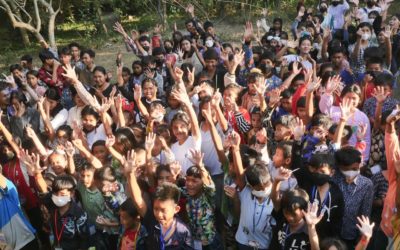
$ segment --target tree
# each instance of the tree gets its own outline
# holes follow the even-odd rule
[[[28,31],[33,34],[38,41],[43,41],[44,39],[42,33],[41,34],[42,19],[46,17],[48,19],[47,26],[48,30],[49,42],[51,47],[56,48],[55,36],[54,32],[55,28],[55,20],[61,8],[61,0],[59,0],[58,4],[58,8],[55,10],[53,7],[53,1],[48,2],[45,0],[32,0],[32,6],[27,6],[27,0],[0,0],[0,8],[4,10],[8,16],[10,20],[13,27],[23,29]],[[39,5],[45,11],[40,11]]]

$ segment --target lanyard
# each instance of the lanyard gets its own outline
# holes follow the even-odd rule
[[[312,192],[312,200],[313,198],[312,202],[316,199],[318,195],[317,192],[317,188],[318,187],[314,186]],[[322,202],[320,207],[323,208],[324,205],[326,205],[327,201],[330,196],[330,192],[328,191],[327,195],[325,197],[324,201]]]
[[[321,210],[319,209],[317,209],[321,211],[317,214],[319,214],[327,212],[328,217],[327,218],[327,222],[330,222],[331,209],[332,209],[338,206],[333,206],[332,208],[332,200],[330,191],[328,191],[328,193],[325,198],[322,204],[321,205]],[[317,196],[317,189],[314,185],[312,194],[313,200],[315,200]],[[329,198],[329,206],[328,208],[327,203]]]
[[[58,233],[57,226],[57,210],[55,210],[54,217],[54,224],[55,234],[57,239],[57,243],[60,244],[60,240],[62,236],[62,234],[64,230],[64,228],[68,219],[69,218],[65,218],[64,223],[63,221],[60,233]]]
[[[255,221],[256,212],[257,204],[257,198],[254,198],[255,202],[254,200],[254,204],[253,221],[253,235],[255,232],[255,230],[258,225],[259,224],[262,217],[265,206],[265,204],[268,199],[268,197],[264,202],[263,200],[261,212],[258,218],[257,223]]]
[[[166,244],[165,240],[167,236],[168,237],[171,232],[171,231],[174,227],[175,223],[175,220],[174,220],[170,227],[166,230],[165,234],[162,233],[162,226],[160,223],[160,238],[161,246],[161,250],[165,250],[165,242]],[[171,238],[170,236],[168,239]]]

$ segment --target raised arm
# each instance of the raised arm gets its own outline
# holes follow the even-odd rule
[[[342,103],[340,103],[341,115],[339,122],[334,135],[333,143],[335,144],[340,148],[342,140],[343,132],[344,132],[344,128],[348,120],[351,115],[351,100],[349,99],[343,99]]]
[[[392,64],[392,49],[391,34],[391,30],[390,26],[386,26],[384,31],[385,43],[385,49],[386,65],[389,66]]]
[[[120,165],[124,165],[125,164],[125,160],[124,156],[119,153],[116,149],[115,150],[113,146],[115,143],[115,139],[114,135],[111,135],[107,137],[106,142],[106,148],[108,149],[112,156],[114,158],[122,164]]]
[[[370,221],[368,217],[363,215],[361,217],[357,217],[359,224],[357,224],[357,226],[360,231],[362,235],[357,245],[356,246],[355,250],[363,250],[367,249],[368,244],[370,239],[371,238],[373,233],[373,229],[375,225],[375,223],[370,223]]]
[[[72,140],[73,145],[80,151],[83,157],[85,157],[90,164],[97,169],[99,169],[103,167],[103,166],[100,160],[93,155],[92,154],[87,148],[83,145],[82,140],[78,139],[74,139],[76,140]]]
[[[231,152],[233,156],[234,170],[236,174],[236,183],[241,192],[246,185],[245,176],[245,172],[243,166],[241,157],[240,152],[240,142],[241,140],[239,134],[234,131],[232,131],[232,132],[229,136],[229,137],[231,144]]]
[[[217,120],[222,129],[224,133],[228,130],[228,123],[224,115],[220,105],[222,98],[221,94],[217,88],[212,98],[211,105],[214,110],[215,110],[217,118]]]
[[[47,151],[43,144],[42,143],[33,129],[29,126],[28,126],[25,128],[26,134],[34,143],[40,155],[43,157],[47,156]]]
[[[372,94],[372,95],[376,100],[376,107],[374,116],[374,120],[373,127],[375,130],[379,129],[381,124],[381,120],[383,104],[387,97],[388,97],[389,93],[385,93],[384,88],[380,86],[377,86]]]
[[[45,129],[51,141],[53,141],[55,134],[55,132],[50,120],[49,115],[49,107],[48,105],[45,97],[41,97],[39,100],[38,104],[38,108],[41,116],[43,120],[45,127]]]
[[[134,203],[137,209],[139,214],[142,218],[146,215],[147,209],[147,205],[144,199],[143,198],[142,193],[137,181],[136,174],[137,167],[138,167],[136,163],[136,154],[133,150],[128,152],[125,162],[124,166],[127,180],[128,180],[128,184],[131,191],[132,192],[128,192],[132,195],[133,204]]]
[[[0,130],[3,134],[8,143],[9,143],[16,154],[17,155],[19,155],[20,151],[20,149],[18,145],[13,138],[13,136],[10,132],[1,121],[1,117],[3,116],[3,113],[0,109]]]
[[[322,79],[318,77],[316,81],[311,81],[307,84],[306,97],[306,121],[303,123],[308,124],[310,121],[314,114],[314,92],[318,90],[320,86],[321,80]]]
[[[143,117],[144,117],[146,121],[148,121],[150,117],[147,109],[144,105],[141,100],[142,93],[142,89],[140,85],[135,85],[134,90],[134,97],[136,104],[138,107],[139,111]]]
[[[190,149],[190,150],[192,157],[191,161],[195,164],[195,165],[201,172],[201,178],[204,185],[209,186],[213,185],[213,182],[209,173],[206,169],[204,165],[203,159],[204,157],[204,153],[203,153],[199,150],[194,149]]]

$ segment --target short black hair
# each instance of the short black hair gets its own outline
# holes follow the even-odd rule
[[[67,46],[71,49],[73,47],[78,47],[76,48],[81,49],[81,46],[76,42],[72,42]]]
[[[218,61],[218,53],[213,49],[208,49],[204,52],[203,56],[204,60],[214,60]]]
[[[335,164],[335,161],[333,155],[329,153],[316,153],[312,155],[309,161],[309,165],[313,168],[317,169],[324,166],[328,166],[330,169],[334,168]]]
[[[178,204],[179,203],[180,195],[180,191],[178,187],[174,184],[170,183],[163,183],[162,185],[158,186],[158,187],[154,195],[154,199],[157,200],[155,199],[162,201],[173,200],[175,204]]]
[[[116,174],[114,169],[108,166],[107,166],[96,170],[96,171],[94,175],[94,179],[96,180],[103,181],[115,182],[117,180],[116,178]]]
[[[100,117],[98,113],[94,108],[89,105],[88,105],[84,107],[81,112],[81,116],[82,118],[87,115],[92,115],[98,120]]]
[[[298,109],[299,108],[305,108],[306,106],[306,98],[305,96],[301,96],[297,101],[296,105]]]
[[[293,115],[287,114],[289,115],[283,115],[278,118],[274,123],[274,127],[276,127],[278,125],[282,125],[282,126],[290,128],[294,122],[295,121],[295,117]]]
[[[248,167],[245,172],[246,179],[249,185],[254,186],[252,187],[259,185],[263,185],[267,184],[271,182],[271,177],[268,170],[268,167],[264,164],[260,162],[257,162],[257,163],[253,165]]]
[[[254,165],[256,161],[260,159],[258,152],[250,147],[250,146],[243,144],[241,144],[240,147],[240,153],[243,167],[246,168],[249,166]],[[229,162],[233,162],[233,155],[231,151],[228,156],[228,158]]]
[[[347,142],[351,137],[353,133],[352,129],[350,125],[345,125],[343,133],[342,138],[345,138]],[[336,130],[338,126],[338,125],[336,122],[335,124],[331,124],[333,125],[329,128],[329,133],[331,134],[335,134]]]
[[[33,59],[33,57],[31,55],[27,54],[23,55],[20,59],[22,61],[27,61],[28,63],[32,63]]]
[[[150,44],[150,38],[148,36],[144,35],[143,35],[139,37],[138,41],[141,42],[148,41]]]
[[[381,72],[383,73],[380,73],[374,78],[374,82],[375,86],[387,86],[391,88],[392,90],[393,86],[394,78],[391,73]]]
[[[303,210],[307,210],[309,199],[307,192],[302,189],[298,188],[297,188],[289,190],[283,193],[281,203],[282,210],[286,210],[290,213],[294,213],[297,209]]]
[[[186,176],[188,176],[201,179],[202,177],[202,172],[201,172],[202,170],[197,166],[192,166],[188,168],[186,172]]]
[[[312,117],[311,122],[311,127],[316,126],[321,126],[325,128],[327,130],[331,127],[332,123],[332,122],[331,118],[327,115],[323,114],[316,114]]]
[[[39,57],[43,64],[47,59],[55,59],[54,54],[50,51],[48,49],[44,49],[39,52]]]
[[[12,64],[11,66],[10,64],[9,70],[11,74],[14,70],[17,70],[22,71],[23,69],[21,65],[19,64]]]
[[[366,65],[367,67],[372,64],[378,64],[382,66],[384,63],[384,59],[381,57],[375,56],[370,57],[366,58]]]
[[[70,191],[72,191],[75,189],[76,185],[76,181],[72,176],[65,174],[63,174],[55,177],[53,182],[52,185],[52,191],[53,193],[56,192],[66,189]]]
[[[137,218],[139,215],[139,213],[131,198],[128,198],[122,203],[119,209],[121,210],[119,211],[123,211],[127,213],[128,213],[129,216],[133,218]]]
[[[86,54],[87,54],[90,56],[88,57],[95,58],[96,53],[91,49],[84,49],[86,50],[82,50],[80,56],[82,57]]]
[[[353,147],[349,146],[350,147],[346,147],[342,148],[335,152],[335,161],[337,166],[349,166],[355,163],[361,163],[362,161],[362,156],[361,152]]]
[[[279,142],[276,148],[278,149],[278,148],[282,150],[284,159],[291,158],[292,156],[292,152],[293,142],[291,141],[283,141]]]
[[[348,249],[345,243],[341,240],[337,238],[333,238],[329,237],[330,238],[326,238],[322,240],[321,239],[320,249],[323,250],[329,250],[333,245],[336,249],[341,250],[348,250]]]
[[[71,55],[71,51],[69,47],[64,47],[59,50],[59,55]]]

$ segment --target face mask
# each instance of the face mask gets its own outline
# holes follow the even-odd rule
[[[142,46],[142,47],[145,51],[149,51],[150,47],[151,46]]]
[[[370,39],[371,35],[372,34],[367,33],[363,33],[365,34],[362,34],[361,39],[365,41]]]
[[[342,171],[341,169],[341,172],[345,177],[349,179],[353,179],[360,174],[360,170],[356,170]]]
[[[157,59],[156,62],[157,66],[162,66],[165,61],[164,59]]]
[[[173,49],[172,47],[165,47],[166,54],[167,53],[171,53]]]
[[[253,195],[258,198],[265,198],[269,197],[271,193],[271,188],[273,187],[268,187],[268,188],[263,190],[257,191],[253,189],[252,192]]]
[[[58,207],[62,207],[64,206],[71,201],[71,197],[69,196],[57,196],[53,194],[52,196],[52,200],[54,204]]]
[[[310,177],[312,182],[316,185],[319,186],[321,186],[330,181],[331,177],[329,175],[318,173],[310,173]]]
[[[321,13],[323,13],[327,12],[327,7],[323,6],[324,7],[320,7],[319,9]]]
[[[370,18],[369,17],[368,22],[372,25],[375,19],[374,18]]]
[[[205,43],[206,47],[210,47],[209,48],[213,46],[214,45],[214,41],[212,40],[207,40]]]
[[[269,65],[264,64],[260,64],[260,68],[262,72],[266,75],[269,75],[272,71],[273,67],[272,67]]]

